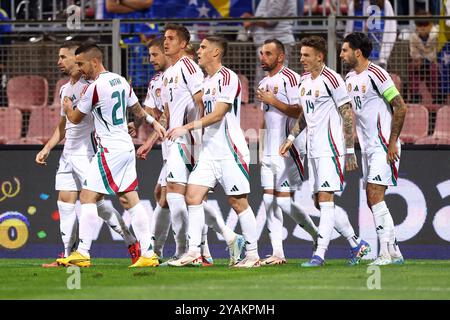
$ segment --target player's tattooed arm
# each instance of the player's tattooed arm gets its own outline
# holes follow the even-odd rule
[[[142,107],[139,102],[136,102],[131,108],[132,113],[135,115],[135,119],[134,123],[136,130],[140,127],[145,120],[147,114],[146,113]]]
[[[343,129],[346,148],[346,162],[345,160],[346,167],[346,171],[350,171],[354,170],[358,168],[356,157],[354,151],[353,125],[353,117],[352,113],[353,113],[351,104],[348,102],[343,105],[338,109],[342,117],[343,121]]]
[[[388,152],[387,156],[389,161],[393,163],[393,162],[398,161],[400,157],[399,152],[397,146],[397,141],[400,136],[401,131],[403,126],[406,114],[408,109],[401,95],[399,94],[390,101],[390,105],[392,106],[394,115],[393,116],[391,128],[391,132],[389,140]]]

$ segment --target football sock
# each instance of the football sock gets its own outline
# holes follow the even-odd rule
[[[389,213],[387,220],[390,227],[388,228],[390,229],[389,238],[388,250],[391,257],[397,258],[402,257],[402,254],[398,246],[397,241],[395,234],[395,226],[392,217],[393,216]]]
[[[209,227],[205,224],[202,231],[202,235],[201,250],[201,254],[206,257],[210,257],[211,255],[209,248],[208,241],[208,236],[207,238]]]
[[[97,209],[97,205],[94,203],[81,204],[81,214],[79,224],[79,240],[78,250],[83,256],[90,257],[89,252],[93,238],[93,236],[95,229],[95,221],[98,217]]]
[[[203,205],[205,214],[205,218],[206,224],[216,232],[221,234],[229,247],[235,239],[237,235],[233,230],[226,225],[220,212],[213,209],[211,205],[204,201],[203,200]]]
[[[250,206],[248,208],[241,212],[238,216],[241,226],[242,232],[246,242],[246,254],[249,256],[258,256],[257,237],[257,225],[255,216]]]
[[[201,243],[203,228],[205,224],[205,215],[202,203],[199,205],[188,205],[188,216],[189,220],[188,225],[189,253],[199,256],[201,252]]]
[[[318,233],[318,229],[314,223],[309,215],[296,203],[295,203],[291,197],[277,197],[277,203],[280,207],[283,212],[288,215],[301,227],[310,234],[313,239],[317,239]]]
[[[351,225],[347,215],[345,212],[339,210],[335,210],[335,228],[342,236],[346,238],[349,243],[351,248],[354,248],[358,246],[361,239],[357,236],[356,236],[353,228]]]
[[[318,237],[317,248],[315,254],[323,259],[324,259],[325,255],[327,249],[334,229],[335,221],[335,207],[334,202],[319,202],[321,215],[320,216],[320,221],[318,229],[319,233]]]
[[[380,244],[380,250],[379,255],[384,256],[388,256],[389,254],[388,246],[391,229],[390,222],[390,213],[386,205],[385,200],[372,206],[371,210],[373,214],[376,230]]]
[[[125,224],[122,217],[116,209],[108,202],[105,202],[103,199],[97,202],[98,216],[104,220],[114,231],[121,235],[125,242],[127,246],[134,244],[136,241],[136,239]]]
[[[136,237],[140,243],[141,251],[141,255],[146,258],[148,258],[152,256],[154,252],[151,244],[151,240],[150,219],[144,207],[140,201],[133,207],[127,210],[129,211],[131,218],[131,224]]]
[[[284,254],[282,242],[283,216],[281,210],[278,206],[276,202],[276,198],[271,194],[264,194],[263,199],[266,211],[267,223],[267,227],[271,241],[273,251],[273,255],[284,259]]]
[[[77,226],[77,218],[75,210],[75,204],[73,204],[61,201],[57,201],[58,211],[59,209],[60,223],[60,230],[62,239],[64,246],[64,256],[66,257],[70,255],[73,246],[76,241],[77,237],[76,233],[77,229],[76,224]]]
[[[153,244],[154,251],[159,257],[163,257],[163,248],[167,238],[170,227],[171,222],[170,221],[170,210],[167,208],[162,208],[158,203],[154,211],[152,227],[151,229]]]
[[[169,205],[172,228],[176,245],[176,249],[175,256],[180,257],[185,253],[187,248],[188,216],[188,212],[186,204],[184,195],[177,193],[167,193],[166,198]]]

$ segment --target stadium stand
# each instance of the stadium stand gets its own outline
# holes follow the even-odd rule
[[[26,139],[32,139],[34,138],[46,142],[50,139],[54,131],[55,126],[59,123],[61,117],[60,112],[61,112],[60,108],[56,108],[44,107],[46,108],[33,107],[31,111],[30,121],[26,137]]]
[[[20,138],[21,132],[22,120],[22,116],[21,112],[17,109],[9,108],[0,108],[0,122],[5,125],[0,126],[0,143],[6,143],[8,140]]]
[[[431,136],[425,137],[416,141],[417,144],[450,144],[450,106],[442,106],[437,112],[436,116],[436,120],[434,132]]]
[[[403,143],[415,143],[419,139],[427,136],[428,132],[429,120],[429,111],[425,106],[421,105],[409,105],[402,131],[400,137]]]
[[[24,76],[19,76],[11,78],[8,82],[7,87],[8,107],[17,108],[22,111],[30,111],[34,107],[46,107],[48,100],[48,83],[46,78],[38,75],[28,75]]]

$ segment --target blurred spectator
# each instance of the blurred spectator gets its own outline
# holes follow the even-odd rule
[[[256,67],[255,80],[254,84],[258,84],[260,80],[264,77],[264,72],[259,65],[259,56],[261,47],[265,40],[273,38],[277,39],[285,45],[286,53],[285,64],[288,65],[288,61],[295,44],[295,39],[293,33],[293,25],[294,21],[284,20],[276,21],[275,19],[270,21],[266,21],[244,22],[243,27],[250,32],[253,38],[254,45],[258,48],[256,51],[258,64]],[[255,12],[254,15],[247,12],[242,15],[243,18],[260,17],[295,17],[297,14],[297,0],[260,0]]]
[[[348,16],[364,16],[368,15],[374,17],[374,19],[368,19],[367,21],[359,20],[347,20],[345,36],[353,32],[360,32],[367,33],[373,44],[373,49],[369,59],[375,63],[386,69],[388,60],[396,40],[397,34],[397,24],[396,20],[377,19],[378,13],[380,17],[390,17],[395,16],[391,3],[387,0],[350,0],[348,7]],[[379,7],[374,12],[373,8],[368,12],[369,6],[374,6]]]
[[[7,106],[7,96],[6,92],[7,78],[6,70],[8,51],[8,45],[11,41],[7,34],[12,32],[12,26],[9,24],[2,24],[0,27],[0,107]],[[8,21],[10,20],[8,16],[7,12],[0,8],[0,21]]]
[[[439,32],[438,57],[440,80],[440,98],[442,103],[450,103],[450,20],[441,19],[439,25]],[[441,4],[441,16],[450,16],[450,0],[444,0]]]
[[[415,32],[410,36],[410,54],[412,61],[409,66],[409,77],[411,94],[410,96],[411,102],[416,103],[420,102],[418,94],[419,90],[419,86],[421,81],[425,83],[433,98],[436,101],[438,93],[438,70],[437,61],[438,39],[439,30],[437,26],[433,25],[432,21],[426,16],[431,16],[430,12],[422,11],[418,11],[415,15],[424,17],[424,19],[415,20],[416,28]]]

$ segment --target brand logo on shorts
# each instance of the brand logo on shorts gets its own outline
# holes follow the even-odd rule
[[[167,177],[168,178],[174,178],[173,174],[171,173],[173,172],[170,172]]]
[[[375,181],[382,181],[381,177],[379,176],[381,175],[378,175],[372,179]]]
[[[229,191],[234,192],[240,191],[239,190],[236,186],[235,184],[231,190]]]
[[[330,187],[330,183],[329,185],[328,181],[324,181],[326,182],[322,184],[321,188],[323,188]]]
[[[287,180],[285,181],[280,185],[283,187],[289,187],[290,186]]]

